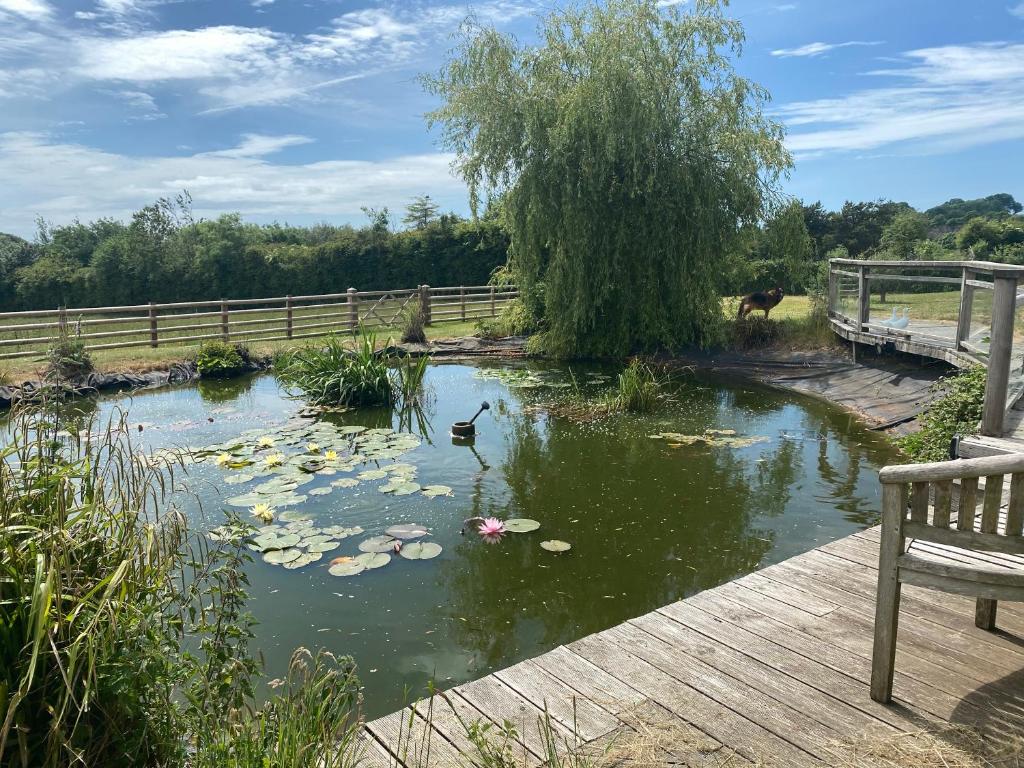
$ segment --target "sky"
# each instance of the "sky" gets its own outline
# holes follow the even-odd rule
[[[239,211],[250,222],[365,222],[361,206],[388,207],[399,215],[415,195],[429,194],[446,209],[468,214],[466,188],[450,172],[451,159],[423,119],[436,102],[419,86],[418,74],[439,70],[453,44],[452,35],[468,12],[529,44],[536,39],[537,19],[561,0],[377,0],[0,0],[0,230],[32,237],[37,216],[56,224],[102,217],[126,218],[143,205],[187,188],[201,217]],[[785,126],[795,166],[782,188],[790,195],[837,209],[846,200],[903,199],[921,210],[953,197],[972,198],[1005,191],[1024,201],[1024,0],[733,0],[727,13],[743,22],[747,38],[736,68],[771,91],[770,114]]]

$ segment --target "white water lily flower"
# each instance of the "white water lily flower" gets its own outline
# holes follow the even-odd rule
[[[250,509],[251,514],[262,522],[268,524],[272,522],[274,518],[274,509],[269,505],[265,503],[259,503]]]

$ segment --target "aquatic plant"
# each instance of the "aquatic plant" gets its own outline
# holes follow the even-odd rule
[[[422,403],[424,395],[424,380],[430,359],[427,355],[416,357],[407,357],[397,362],[393,368],[395,381],[396,400],[402,408],[412,408]]]
[[[275,362],[275,369],[280,380],[287,386],[299,390],[312,404],[320,406],[392,406],[396,397],[388,366],[387,357],[376,352],[376,336],[369,332],[363,331],[353,349],[349,349],[339,337],[333,335],[320,342],[280,355]]]
[[[418,298],[410,300],[401,312],[402,332],[399,339],[404,343],[426,343],[427,339],[425,331],[426,319],[425,313]]]
[[[250,357],[248,350],[241,345],[217,340],[207,340],[201,344],[195,355],[196,366],[201,377],[210,378],[225,378],[239,374],[244,370]]]
[[[663,400],[663,381],[655,372],[652,367],[638,358],[634,358],[617,377],[617,390],[606,402],[610,410],[621,410],[637,413],[648,413],[660,406]]]
[[[47,350],[46,356],[47,360],[46,378],[62,381],[74,381],[87,375],[95,369],[92,359],[81,338],[80,327],[76,324],[74,332],[70,331],[66,324],[62,324],[58,329],[57,337]]]
[[[494,543],[500,540],[506,531],[504,523],[497,518],[489,517],[482,520],[478,526],[478,533],[487,543]]]

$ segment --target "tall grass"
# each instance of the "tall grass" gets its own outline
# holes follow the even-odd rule
[[[263,667],[247,646],[252,632],[244,567],[251,529],[229,520],[230,534],[213,549],[189,534],[183,518],[166,502],[183,467],[173,455],[157,460],[138,449],[123,418],[115,418],[102,429],[90,423],[79,440],[79,424],[65,424],[61,411],[45,405],[16,413],[0,455],[0,765],[16,768],[62,768],[66,766],[188,766],[192,768],[320,765],[349,768],[358,757],[359,688],[351,661],[298,651],[279,693],[260,704],[253,693]]]
[[[330,336],[323,342],[308,345],[300,349],[282,354],[275,362],[275,369],[280,380],[287,386],[297,389],[313,404],[324,406],[392,406],[395,401],[395,392],[389,372],[387,359],[376,352],[376,337],[372,333],[362,332],[353,350],[349,349],[339,337]]]
[[[605,400],[609,411],[626,411],[634,413],[649,413],[657,409],[664,400],[664,382],[649,364],[635,357],[617,377],[617,389]]]

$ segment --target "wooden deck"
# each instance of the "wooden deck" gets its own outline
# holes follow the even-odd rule
[[[901,616],[893,706],[881,706],[868,698],[879,532],[877,528],[863,531],[446,692],[445,696],[367,723],[367,766],[469,765],[472,750],[460,721],[512,722],[519,732],[518,753],[527,765],[541,764],[545,752],[536,723],[546,706],[556,730],[571,741],[573,732],[586,742],[620,744],[645,734],[657,757],[647,762],[689,766],[749,765],[808,766],[837,765],[851,740],[958,724],[974,727],[999,740],[1024,736],[1024,604],[1000,603],[997,634],[974,628],[974,600],[905,586]]]

